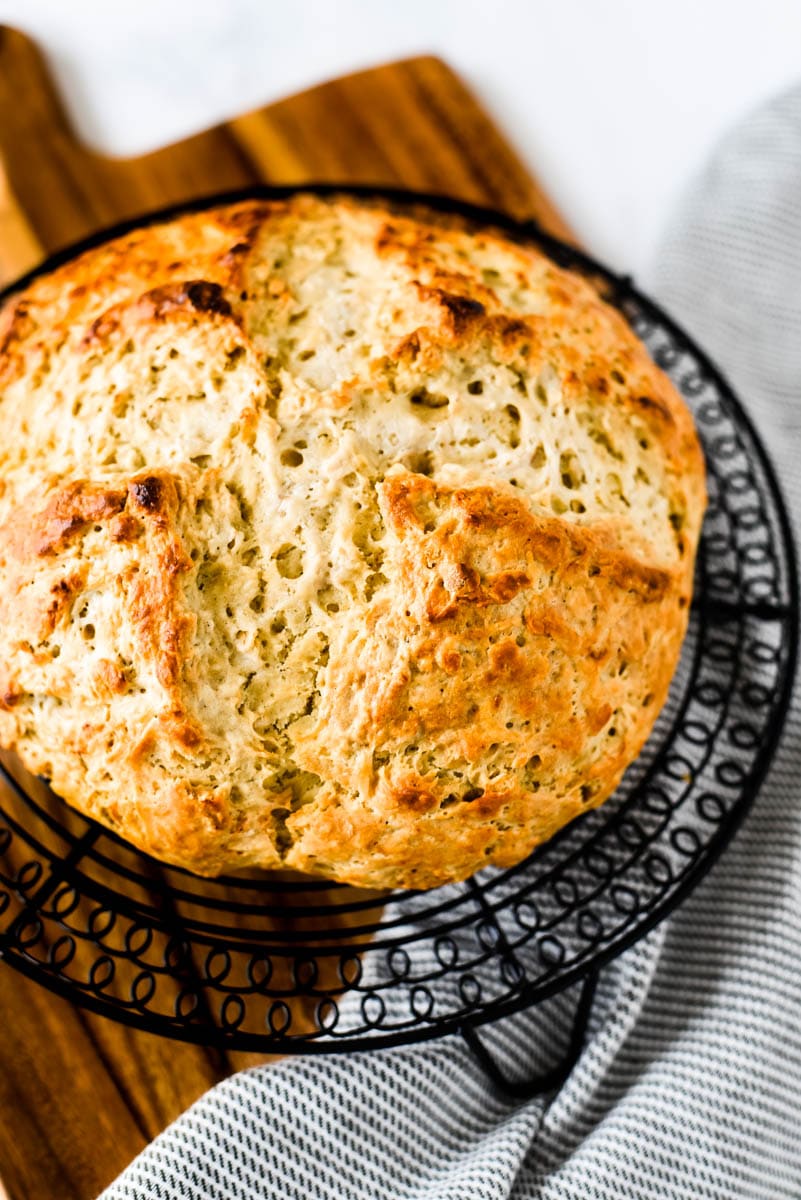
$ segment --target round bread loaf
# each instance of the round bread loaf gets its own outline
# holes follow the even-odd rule
[[[703,461],[688,409],[622,319],[585,281],[497,231],[351,199],[299,195],[284,201],[244,201],[145,227],[90,250],[16,294],[0,315],[0,739],[71,804],[160,859],[209,875],[247,867],[294,868],[361,885],[426,887],[466,877],[485,865],[513,865],[572,818],[606,800],[640,750],[667,695],[687,623],[694,557],[705,500]]]

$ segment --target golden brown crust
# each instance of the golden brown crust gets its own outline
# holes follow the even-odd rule
[[[372,886],[429,886],[519,859],[572,818],[606,799],[644,743],[667,693],[685,631],[704,496],[702,456],[687,407],[618,315],[588,285],[528,248],[441,217],[412,217],[349,201],[299,197],[280,203],[248,202],[135,231],[39,279],[0,314],[0,739],[70,801],[157,856],[208,875],[245,866],[288,866]]]

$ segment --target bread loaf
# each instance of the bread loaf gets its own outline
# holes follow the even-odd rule
[[[642,746],[667,695],[687,623],[694,558],[705,501],[702,457],[689,412],[623,320],[585,281],[497,231],[351,199],[299,195],[284,201],[247,201],[148,226],[90,250],[14,295],[0,315],[0,739],[72,805],[160,859],[209,876],[246,867],[291,868],[361,885],[427,887],[464,878],[485,865],[513,865],[572,818],[607,799]]]

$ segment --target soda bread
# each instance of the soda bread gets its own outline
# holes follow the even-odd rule
[[[74,806],[162,860],[211,875],[246,867],[293,868],[360,885],[426,887],[466,877],[485,865],[513,865],[572,818],[606,800],[640,750],[666,697],[685,631],[705,492],[702,455],[686,405],[622,319],[586,282],[500,232],[353,199],[299,195],[284,201],[248,201],[182,216],[93,248],[14,295],[0,314],[0,741]]]

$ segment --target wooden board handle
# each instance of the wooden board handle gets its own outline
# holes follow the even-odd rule
[[[461,80],[440,59],[422,56],[331,81],[139,158],[115,159],[91,151],[76,138],[37,48],[27,37],[8,27],[0,27],[0,160],[6,181],[0,192],[0,271],[7,278],[31,266],[41,255],[124,218],[199,195],[216,193],[261,181],[283,184],[314,182],[399,186],[449,195],[478,204],[489,204],[517,217],[536,217],[549,231],[572,240],[572,233],[540,185],[531,177]]]

